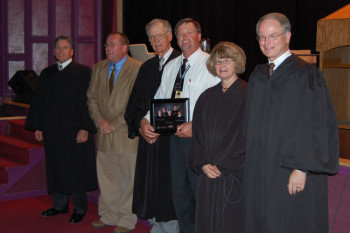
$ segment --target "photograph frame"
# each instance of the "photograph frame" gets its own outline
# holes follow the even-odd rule
[[[169,135],[174,134],[177,130],[177,126],[186,122],[189,122],[190,118],[190,113],[189,98],[179,98],[175,99],[150,99],[150,123],[154,128],[156,132],[162,135]]]

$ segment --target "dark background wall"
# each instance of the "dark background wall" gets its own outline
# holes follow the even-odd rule
[[[292,26],[292,34],[291,49],[311,49],[315,54],[317,21],[349,3],[349,0],[239,0],[150,0],[146,1],[132,0],[124,0],[124,11],[123,24],[124,31],[132,43],[146,43],[150,51],[151,49],[144,28],[147,23],[154,18],[160,18],[167,19],[174,28],[178,20],[187,17],[191,17],[197,20],[201,24],[202,30],[202,38],[210,38],[212,47],[220,41],[230,41],[234,42],[243,48],[247,56],[246,72],[242,76],[246,81],[256,64],[266,62],[266,58],[261,54],[256,38],[255,25],[259,18],[265,14],[272,12],[279,12],[285,14],[291,22]],[[173,47],[177,48],[176,41],[174,37],[173,42]]]

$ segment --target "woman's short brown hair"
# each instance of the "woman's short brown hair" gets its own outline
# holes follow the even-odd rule
[[[206,63],[208,71],[212,74],[212,75],[217,76],[217,74],[215,68],[215,62],[216,58],[231,58],[235,63],[234,65],[236,74],[238,75],[244,73],[245,69],[246,60],[246,56],[242,48],[241,48],[237,45],[235,43],[229,42],[219,42],[214,48],[211,52],[209,57]]]

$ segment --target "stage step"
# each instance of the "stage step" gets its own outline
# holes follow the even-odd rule
[[[29,149],[42,148],[42,145],[35,144],[15,138],[11,136],[4,135],[0,135],[0,184],[6,184],[8,179],[7,168],[16,166],[25,165],[29,164]]]
[[[46,177],[44,153],[43,143],[39,143],[35,140],[34,133],[25,129],[24,127],[25,123],[25,119],[20,119],[6,119],[8,124],[4,121],[2,121],[2,129],[8,129],[7,132],[2,131],[7,135],[0,135],[0,201],[42,195],[46,193]]]
[[[25,125],[25,119],[20,119],[18,120],[10,120],[9,123],[9,131],[10,136],[35,144],[41,145],[43,144],[39,142],[35,139],[34,132],[26,130],[24,127]]]
[[[0,156],[0,184],[7,184],[8,182],[8,168],[13,167],[23,166],[23,164],[9,160],[5,158],[1,158]]]
[[[15,138],[10,136],[4,135],[0,135],[0,158],[4,158],[23,164],[27,164],[29,160],[28,161],[29,152],[28,154],[28,149],[35,148],[39,148],[43,146],[41,145],[35,144]]]

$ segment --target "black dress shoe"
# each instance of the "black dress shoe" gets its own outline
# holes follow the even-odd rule
[[[81,214],[73,213],[69,221],[71,223],[77,223],[81,221],[82,221],[83,217],[84,219],[85,214]]]
[[[43,216],[45,217],[54,216],[58,214],[65,214],[69,212],[68,209],[64,209],[60,211],[53,209],[55,208],[50,208],[52,209],[49,209],[43,212],[42,215]]]

